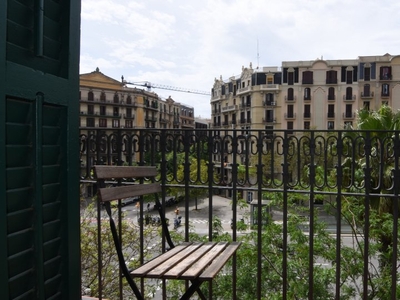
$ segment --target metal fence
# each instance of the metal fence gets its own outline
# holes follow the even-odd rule
[[[184,241],[190,241],[190,227],[189,202],[194,197],[201,197],[207,201],[208,213],[208,240],[215,239],[213,224],[213,196],[217,194],[232,200],[232,229],[227,232],[233,241],[251,236],[243,250],[254,253],[253,275],[241,272],[243,261],[240,252],[234,257],[230,274],[232,282],[230,299],[246,299],[248,293],[256,299],[271,299],[278,294],[280,299],[398,299],[400,295],[398,283],[398,223],[400,131],[308,131],[287,130],[283,131],[263,130],[129,130],[117,129],[110,132],[100,130],[81,132],[81,183],[89,186],[83,193],[95,193],[90,185],[94,180],[91,170],[94,164],[123,165],[156,165],[160,175],[158,179],[163,187],[163,206],[171,188],[184,199],[185,214]],[[243,231],[238,224],[238,211],[242,199],[250,201],[252,209],[251,223]],[[278,240],[273,249],[266,242],[266,233],[274,233],[273,228],[280,230]],[[326,231],[332,247],[321,250],[321,240]],[[247,276],[252,277],[248,292],[242,279]],[[328,229],[323,216],[330,216],[334,221]],[[211,285],[208,291],[215,294],[215,298],[222,298]],[[302,264],[296,270],[297,259],[302,259]],[[303,239],[296,239],[300,227]],[[344,238],[351,239],[351,246],[345,244]],[[146,211],[141,207],[140,214],[142,219]],[[304,226],[292,227],[293,221]],[[322,273],[326,282],[318,281]]]

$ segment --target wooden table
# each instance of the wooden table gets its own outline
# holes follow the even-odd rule
[[[147,278],[190,280],[192,284],[181,299],[188,299],[199,287],[205,281],[211,281],[223,267],[231,256],[236,252],[240,245],[240,242],[234,242],[230,243],[224,242],[219,243],[211,242],[206,243],[184,243],[175,247],[167,252],[153,259],[130,273],[132,277]]]

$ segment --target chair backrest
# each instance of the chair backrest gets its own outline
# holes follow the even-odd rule
[[[135,179],[146,178],[154,178],[157,174],[156,167],[150,166],[114,166],[96,165],[94,167],[95,175],[100,184],[98,187],[98,196],[100,201],[105,202],[132,197],[147,195],[161,192],[161,184],[152,182],[153,183],[140,184],[133,182],[132,184],[128,184],[121,186],[117,186],[110,188],[106,187],[105,182],[107,180]]]

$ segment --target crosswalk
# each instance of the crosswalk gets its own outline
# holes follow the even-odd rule
[[[190,221],[190,223],[197,224],[208,224],[208,220],[206,219],[201,219],[191,218]],[[221,219],[221,223],[224,224],[230,224],[230,220],[227,220]]]

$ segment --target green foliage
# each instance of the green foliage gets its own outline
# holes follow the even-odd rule
[[[81,210],[81,264],[82,294],[88,295],[86,290],[90,290],[90,296],[99,297],[98,284],[98,248],[99,248],[97,236],[97,210],[91,205]],[[104,298],[115,299],[119,297],[118,259],[114,245],[111,232],[107,218],[102,219],[101,235],[102,247],[101,258],[102,256],[102,279],[101,283]],[[129,261],[129,268],[135,268],[140,265],[139,258],[139,233],[138,226],[130,221],[123,219],[122,226],[122,248],[126,261]],[[153,245],[155,240],[159,240],[159,232],[157,227],[147,226],[144,231],[144,236],[145,248],[151,249],[150,245]],[[161,253],[161,245],[152,250],[146,252],[146,256],[143,260],[149,260],[155,255]],[[126,297],[133,297],[133,293],[126,281],[123,279],[123,292]],[[156,287],[154,283],[147,282],[145,294],[154,292]]]

